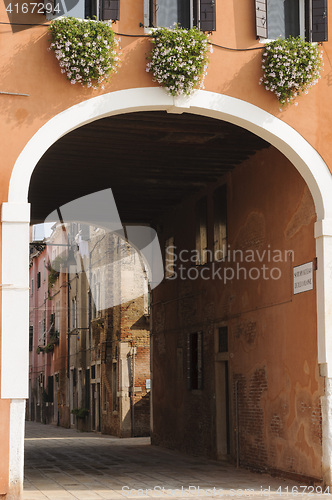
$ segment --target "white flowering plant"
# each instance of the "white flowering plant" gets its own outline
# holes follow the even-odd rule
[[[207,71],[209,44],[207,35],[196,28],[186,29],[176,25],[172,28],[158,28],[151,34],[153,47],[151,52],[147,57],[148,61],[146,71],[152,73],[155,81],[164,87],[168,93],[174,96],[181,95],[188,95],[197,87],[203,88],[203,81]]]
[[[95,20],[82,20],[71,17],[64,17],[53,21],[50,26],[51,41],[50,50],[54,51],[55,55],[59,62],[62,73],[66,73],[67,78],[73,84],[79,83],[88,87],[98,88],[99,84],[109,80],[110,74],[116,71],[116,67],[119,60],[116,49],[118,44],[113,31],[109,23]]]
[[[299,37],[290,37],[286,39],[280,39],[272,41],[266,44],[262,59],[262,67],[264,74],[260,81],[268,91],[274,92],[282,106],[287,104],[293,102],[296,97],[302,93],[308,93],[309,88],[316,84],[320,77],[320,72],[323,67],[322,57],[322,53],[319,46],[305,41]]]

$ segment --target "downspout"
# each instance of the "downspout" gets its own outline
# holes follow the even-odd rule
[[[70,280],[69,266],[67,263],[67,377],[69,380],[70,372]],[[68,263],[69,261],[69,235],[67,232],[68,256]]]
[[[240,464],[239,437],[239,417],[238,406],[239,408],[238,401],[238,380],[236,380],[235,385],[235,425],[236,425],[235,429],[236,433],[236,465],[238,469]]]
[[[132,345],[132,365],[133,363],[132,370],[132,400],[131,398],[132,406],[131,410],[132,426],[132,437],[136,436],[135,435],[135,414],[134,410],[135,402],[135,350],[136,350],[135,346],[135,342],[133,340]]]

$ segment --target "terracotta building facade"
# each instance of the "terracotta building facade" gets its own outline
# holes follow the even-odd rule
[[[147,426],[143,416],[151,381],[151,434],[153,443],[258,469],[332,485],[331,401],[332,355],[331,337],[332,327],[332,199],[331,106],[331,46],[327,34],[330,23],[329,2],[312,1],[312,11],[300,1],[295,26],[286,22],[291,14],[285,11],[282,26],[276,24],[268,6],[232,1],[222,4],[212,1],[190,2],[191,11],[182,12],[175,1],[171,12],[163,9],[163,3],[140,0],[102,2],[100,16],[111,21],[121,47],[120,66],[104,88],[95,89],[69,83],[51,51],[46,14],[9,11],[7,0],[0,5],[2,85],[1,92],[1,133],[4,143],[1,166],[1,283],[0,494],[8,498],[21,498],[23,485],[24,423],[29,387],[29,326],[40,327],[38,342],[48,342],[54,329],[54,353],[30,353],[43,365],[44,385],[53,372],[53,390],[58,406],[52,410],[61,425],[76,425],[71,409],[86,406],[75,388],[87,384],[99,397],[85,425],[103,432],[115,432],[114,421],[108,417],[107,405],[112,406],[112,378],[106,374],[107,365],[119,373],[118,399],[122,397],[126,419],[118,412],[120,435],[129,434],[130,395],[134,402],[138,433]],[[29,302],[38,280],[43,294],[43,250],[39,248],[29,274],[29,228],[66,203],[107,188],[111,189],[122,224],[150,228],[155,232],[165,266],[165,279],[152,285],[150,304],[125,301],[115,311],[104,305],[99,316],[88,304],[89,293],[98,301],[98,274],[103,256],[92,255],[88,284],[76,270],[84,260],[77,247],[85,247],[79,240],[73,255],[75,269],[58,274],[51,293],[58,294],[46,311],[39,299],[33,304],[38,317],[29,316]],[[213,46],[203,88],[187,96],[173,97],[161,89],[146,70],[146,56],[151,49],[150,28],[175,22],[197,26],[208,33]],[[321,45],[325,65],[320,82],[290,105],[281,108],[275,96],[258,83],[262,74],[262,54],[266,39],[280,36],[299,35]],[[144,343],[150,331],[151,335],[151,377],[138,365],[134,390],[130,391],[129,359],[147,356]],[[144,268],[129,271],[125,264],[114,277],[117,293],[122,294],[121,283],[143,283]],[[81,17],[92,15],[84,2],[76,2],[74,16]],[[63,389],[61,372],[69,379],[69,395]],[[72,318],[59,314],[57,310],[72,311]],[[68,365],[63,366],[60,356],[67,356]],[[117,343],[111,342],[113,333],[117,332]]]
[[[150,434],[150,343],[148,297],[148,289],[137,254],[123,239],[100,229],[72,223],[64,227],[54,226],[50,236],[42,241],[31,243],[30,265],[29,396],[27,404],[26,418],[33,421],[111,434],[121,437],[145,436]],[[120,293],[121,303],[112,298]]]

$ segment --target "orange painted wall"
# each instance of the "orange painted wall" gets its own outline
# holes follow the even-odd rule
[[[49,39],[47,27],[39,26],[13,31],[9,25],[0,24],[1,41],[0,48],[0,66],[1,82],[0,91],[27,93],[29,97],[0,95],[0,135],[2,143],[0,178],[0,203],[8,200],[8,185],[14,164],[23,148],[40,127],[57,114],[73,105],[98,95],[122,89],[153,86],[152,77],[145,70],[145,56],[149,51],[151,42],[146,38],[121,37],[122,62],[118,72],[104,90],[93,90],[71,85],[61,73],[53,53],[48,51]],[[332,42],[323,43],[325,71],[319,84],[311,90],[309,94],[298,99],[299,105],[280,111],[278,103],[272,94],[265,91],[258,83],[261,73],[261,50],[235,52],[216,47],[211,57],[205,85],[207,90],[224,94],[248,101],[282,119],[300,133],[320,154],[332,171],[332,151],[330,147],[332,135],[332,109],[330,105],[332,78]],[[254,3],[233,0],[217,6],[217,32],[210,38],[214,43],[233,48],[247,48],[260,47],[255,37]],[[121,21],[114,26],[118,33],[144,35],[144,30],[138,26],[143,20],[143,0],[127,0],[121,4]],[[40,22],[40,16],[23,15],[16,17],[15,22]],[[8,22],[5,4],[0,2],[0,23]],[[6,456],[7,440],[3,439],[0,443],[0,456]],[[5,428],[8,423],[7,417],[1,415],[1,425]],[[4,415],[8,415],[8,402],[4,402]],[[2,466],[6,469],[6,461],[2,460]],[[0,486],[5,483],[0,479]]]
[[[226,178],[228,193],[228,242],[231,250],[255,251],[255,261],[246,263],[240,254],[221,265],[221,269],[236,267],[237,261],[242,269],[260,268],[264,264],[269,269],[264,280],[262,270],[259,279],[248,279],[243,271],[227,282],[216,275],[211,279],[214,263],[205,264],[204,279],[194,279],[196,264],[184,263],[185,268],[192,268],[190,279],[178,279],[163,283],[154,291],[152,312],[154,421],[153,443],[192,453],[216,457],[216,361],[215,337],[218,326],[227,325],[229,333],[229,368],[231,457],[236,458],[235,435],[235,384],[238,380],[240,451],[240,464],[266,470],[276,470],[317,478],[321,478],[321,422],[320,399],[324,391],[323,381],[318,372],[317,354],[316,289],[293,296],[292,283],[292,268],[315,259],[314,224],[316,217],[312,198],[303,180],[293,166],[275,148],[269,147],[238,166]],[[204,192],[184,202],[165,217],[161,223],[163,241],[173,236],[177,256],[182,249],[195,249],[195,204]],[[187,386],[188,346],[188,334],[203,331],[203,391],[190,391]],[[207,190],[210,220],[209,249],[213,248],[212,201],[215,184]],[[280,279],[271,279],[269,272],[276,267],[281,271]],[[271,253],[272,257],[268,258],[268,250],[279,250],[283,253]],[[265,251],[265,256],[260,263],[259,256]],[[293,259],[288,254],[288,249],[293,253]],[[176,272],[180,275],[177,261]]]
[[[157,85],[152,82],[152,76],[145,71],[145,56],[149,51],[151,42],[146,38],[135,38],[121,37],[122,62],[118,72],[104,90],[94,90],[72,85],[61,72],[54,54],[48,51],[49,41],[47,27],[37,26],[12,33],[11,27],[7,25],[0,25],[1,39],[0,53],[1,69],[1,91],[27,93],[30,97],[24,97],[1,95],[0,106],[1,113],[5,118],[1,123],[0,134],[7,147],[3,156],[0,181],[1,188],[0,195],[2,199],[6,199],[10,172],[17,157],[26,143],[39,128],[53,116],[72,105],[100,94],[122,89]],[[298,99],[299,105],[280,111],[278,102],[272,93],[266,91],[258,84],[261,73],[261,50],[235,52],[216,47],[211,55],[205,86],[207,90],[218,92],[248,101],[277,116],[292,126],[316,148],[327,163],[332,164],[331,152],[329,146],[331,136],[332,110],[328,104],[331,94],[332,70],[331,65],[332,55],[331,42],[325,42],[323,46],[325,66],[323,77],[317,86],[312,89],[309,94]],[[255,36],[254,4],[234,0],[223,4],[222,9],[217,6],[217,30],[211,38],[214,43],[233,48],[246,48],[261,47]],[[143,0],[127,0],[121,7],[121,21],[115,24],[115,31],[119,33],[144,35],[144,30],[138,26],[143,20]],[[29,16],[23,14],[14,19],[18,22],[40,22],[41,15]],[[8,17],[3,2],[0,7],[0,22],[8,22]]]

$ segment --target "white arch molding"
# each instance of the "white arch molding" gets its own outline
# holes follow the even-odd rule
[[[316,249],[318,260],[317,281],[318,360],[322,373],[326,378],[326,395],[322,398],[323,428],[323,472],[326,483],[332,485],[332,426],[329,422],[332,409],[332,334],[332,279],[332,176],[327,166],[315,149],[295,130],[279,119],[258,107],[236,98],[197,89],[191,97],[177,98],[168,95],[159,87],[123,90],[98,96],[71,107],[49,120],[28,142],[15,163],[10,181],[8,202],[2,205],[2,259],[3,281],[2,301],[1,398],[11,399],[10,461],[10,483],[12,488],[18,489],[22,488],[23,472],[23,440],[25,398],[28,398],[28,333],[29,287],[28,264],[29,218],[28,190],[32,173],[39,160],[52,144],[71,131],[93,121],[112,115],[143,111],[165,110],[172,113],[188,112],[229,122],[249,130],[273,145],[289,159],[307,183],[314,200],[317,216],[315,227]]]

